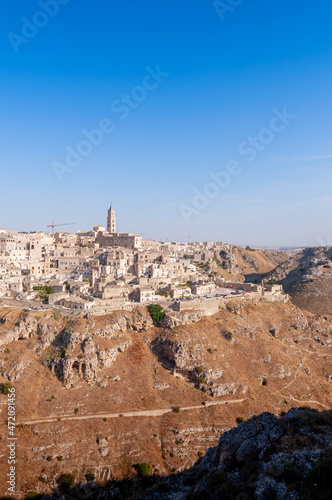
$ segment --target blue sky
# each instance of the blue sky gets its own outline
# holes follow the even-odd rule
[[[44,10],[38,1],[3,0],[1,4],[0,30],[1,162],[0,226],[17,230],[44,230],[52,222],[75,222],[74,231],[106,223],[106,214],[111,201],[116,208],[119,232],[141,232],[146,238],[178,240],[213,240],[252,245],[317,245],[321,240],[331,241],[332,175],[331,111],[332,57],[332,4],[327,0],[321,0],[318,5],[306,0],[268,2],[262,0],[224,1],[237,6],[226,12],[222,21],[221,7],[215,8],[212,1],[125,1],[121,2],[61,0],[44,1]],[[239,153],[238,146],[268,127],[276,109],[281,112],[286,107],[288,113],[296,116],[257,153],[254,162]],[[193,205],[194,189],[202,193],[210,181],[209,172],[223,171],[231,160],[238,162],[241,171],[199,210]],[[66,162],[66,147],[75,149],[86,138],[82,131],[96,129],[104,119],[112,120],[113,131],[103,135],[99,145],[93,146],[74,169]],[[158,68],[163,75],[160,81],[149,79],[149,89],[142,93],[143,80]],[[131,94],[126,113],[115,112],[113,105]],[[66,168],[59,177],[54,170],[55,161]],[[192,214],[186,220],[183,207]],[[53,7],[55,15],[45,14]]]

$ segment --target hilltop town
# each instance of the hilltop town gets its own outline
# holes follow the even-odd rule
[[[113,310],[132,307],[140,303],[157,302],[174,311],[197,309],[204,315],[215,314],[227,299],[237,297],[241,299],[257,299],[286,302],[288,297],[283,291],[281,285],[244,282],[238,273],[237,250],[228,243],[218,242],[164,242],[143,239],[140,234],[116,232],[116,215],[112,204],[107,215],[107,226],[96,225],[91,231],[79,231],[75,234],[68,232],[53,232],[49,234],[41,232],[20,233],[4,229],[0,230],[0,299],[4,305],[39,309],[52,307],[65,310],[88,311],[94,314],[104,314]],[[248,257],[242,254],[242,263],[251,266],[252,270],[258,270],[256,259]],[[277,260],[261,271],[269,271],[284,260]]]

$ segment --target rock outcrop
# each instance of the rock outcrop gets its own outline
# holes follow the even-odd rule
[[[152,500],[160,499],[158,489],[164,492],[163,499],[190,500],[208,498],[212,500],[223,498],[266,500],[273,498],[279,500],[299,500],[305,498],[309,500],[329,500],[332,483],[331,471],[332,463],[332,411],[319,412],[304,407],[291,409],[281,419],[270,413],[263,413],[222,434],[218,446],[209,450],[203,458],[199,460],[193,468],[178,475],[164,479],[162,483],[137,497]]]

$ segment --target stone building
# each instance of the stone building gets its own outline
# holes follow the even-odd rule
[[[141,248],[142,244],[142,238],[140,234],[126,233],[114,233],[110,234],[106,232],[107,233],[98,233],[96,240],[100,245],[101,248],[117,246],[119,247],[123,247],[132,249]]]
[[[142,238],[140,234],[132,233],[116,233],[116,218],[115,211],[112,205],[108,211],[107,222],[107,231],[103,231],[99,230],[96,234],[95,232],[96,237],[95,241],[99,244],[101,248],[112,247],[116,246],[121,247],[133,249],[138,249],[142,247]]]
[[[116,233],[116,220],[115,211],[111,203],[111,205],[108,211],[107,222],[107,231],[110,233]]]

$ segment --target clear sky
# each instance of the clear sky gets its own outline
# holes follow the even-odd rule
[[[0,226],[17,230],[45,230],[49,223],[75,222],[72,230],[88,230],[95,224],[106,224],[106,214],[111,201],[116,210],[119,232],[142,232],[144,237],[165,240],[213,240],[252,245],[317,245],[323,241],[332,244],[331,210],[332,152],[331,118],[332,114],[332,3],[328,0],[278,0],[226,0],[216,5],[210,0],[129,1],[79,0],[2,0],[0,23],[1,164]],[[218,186],[210,177],[211,170],[225,181]],[[233,170],[223,177],[232,160]],[[103,132],[88,133],[99,127]]]

